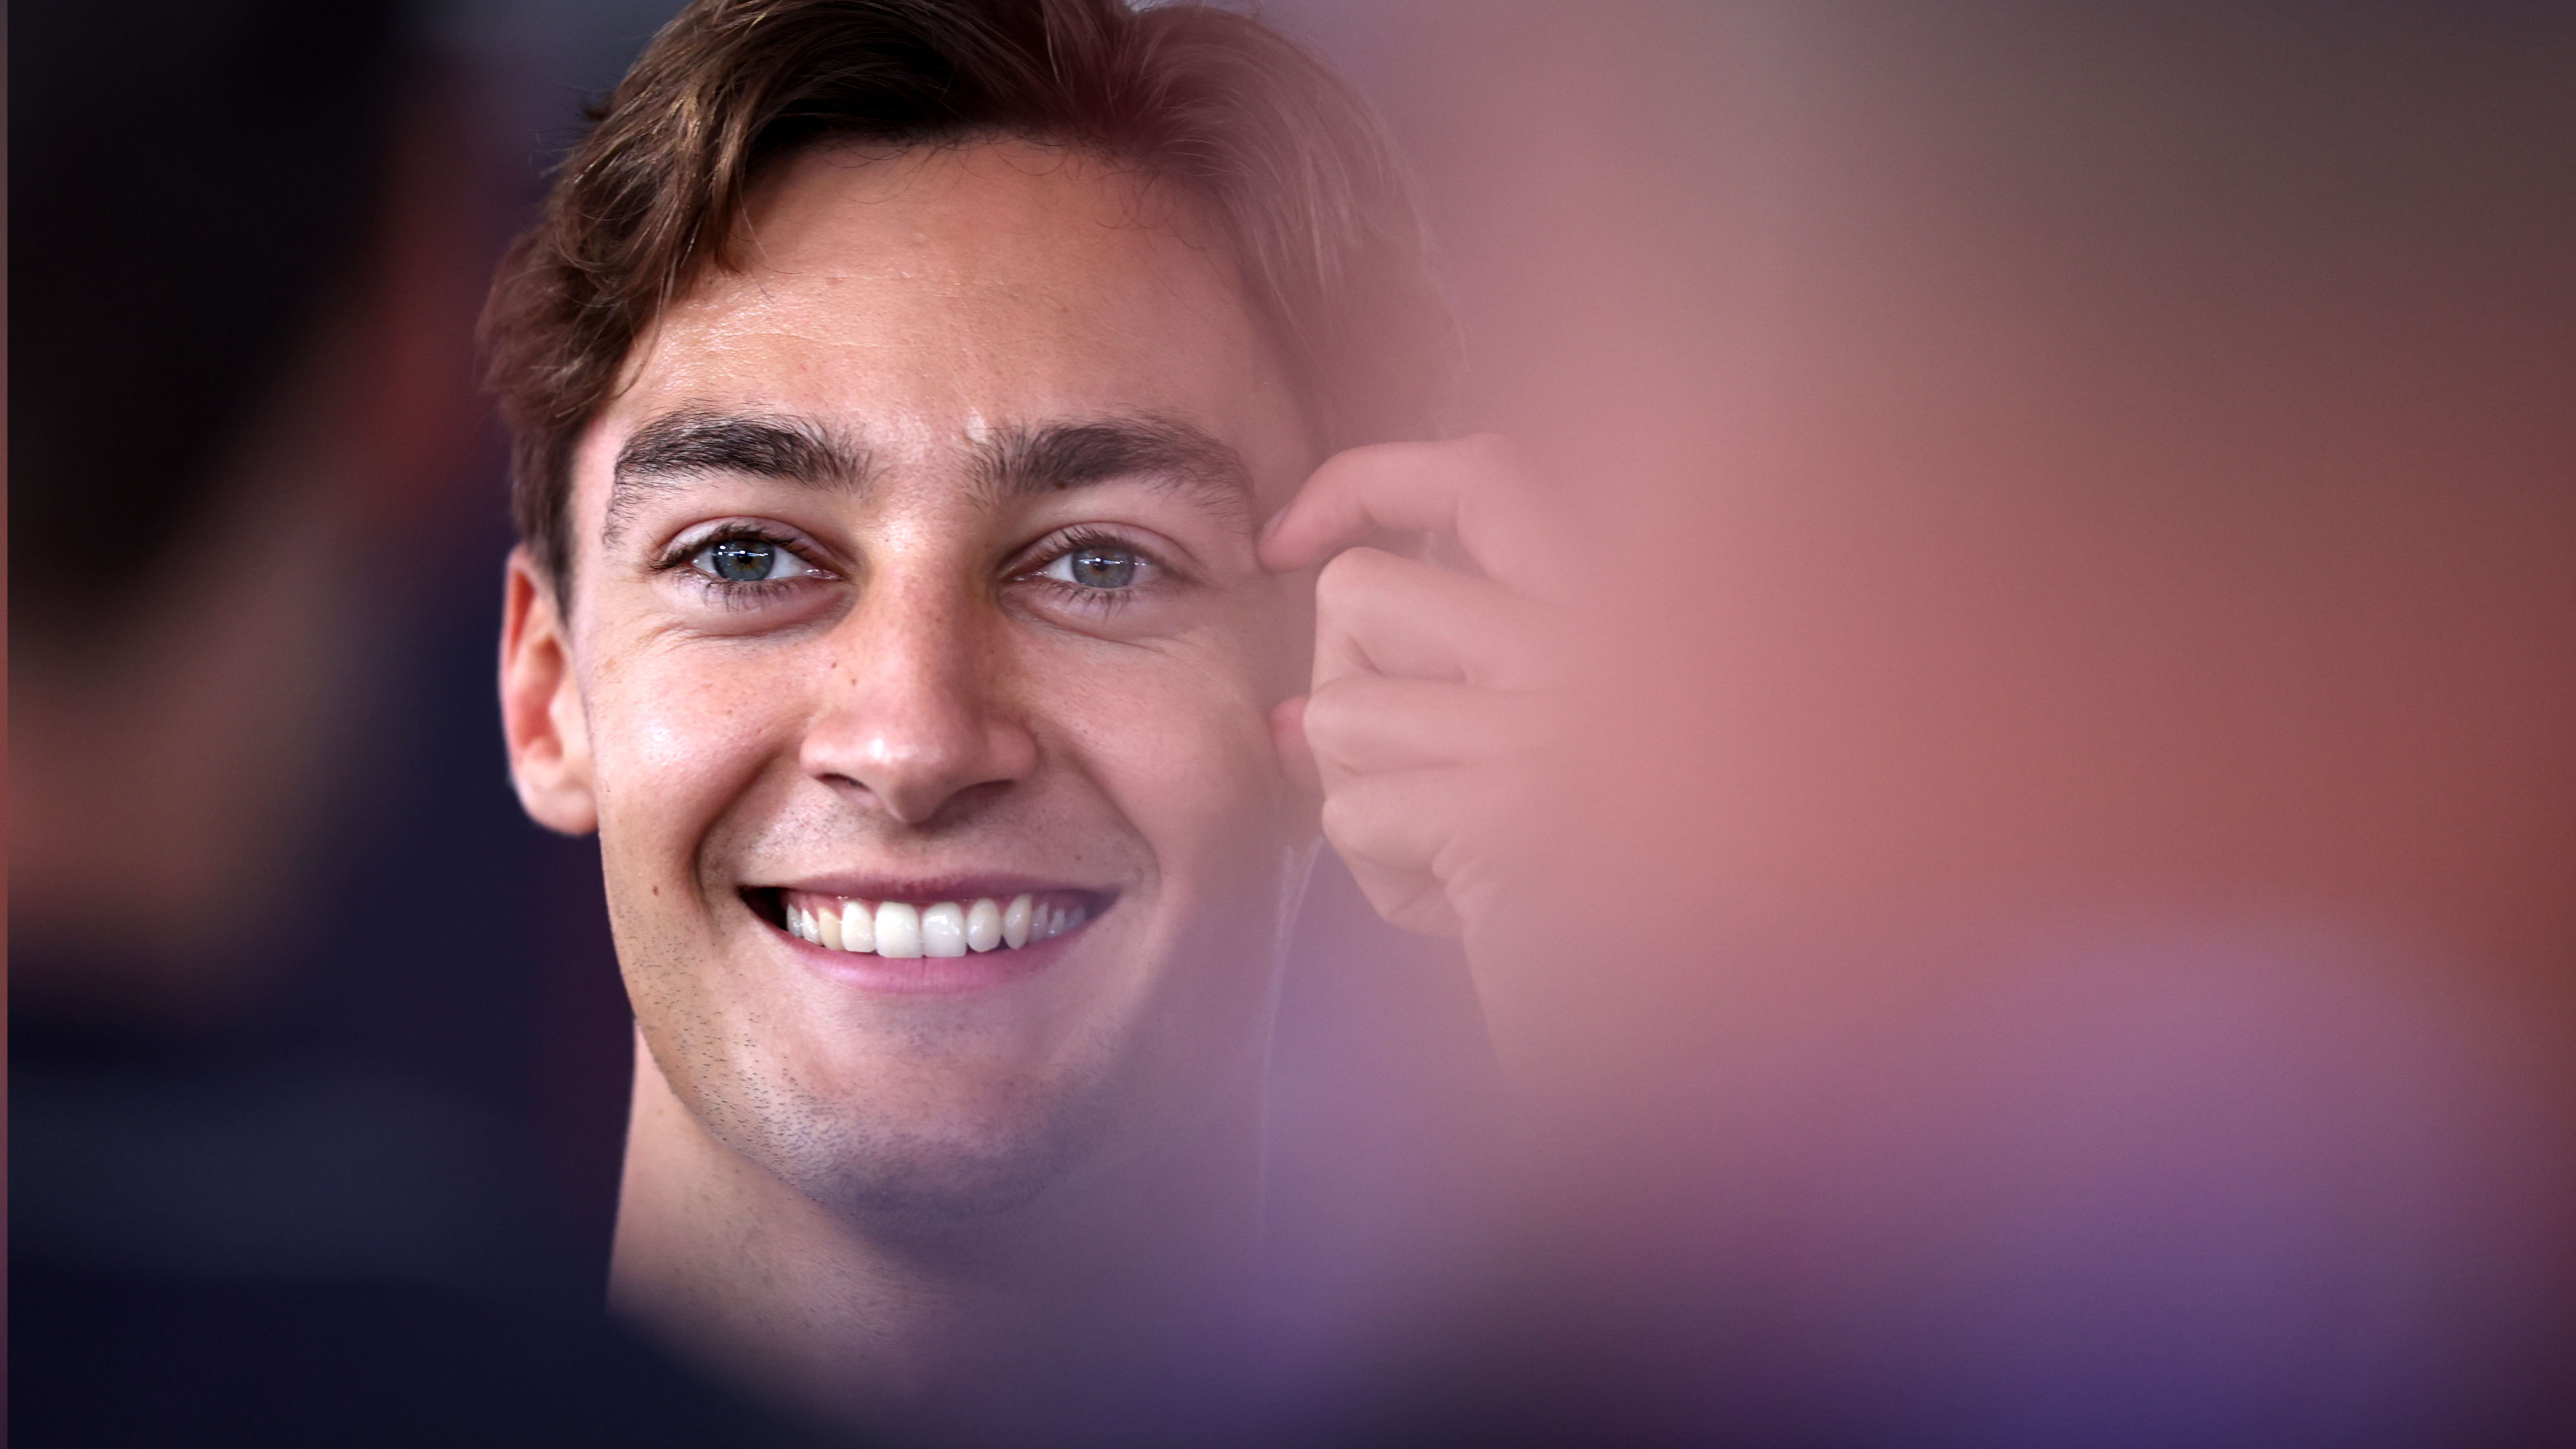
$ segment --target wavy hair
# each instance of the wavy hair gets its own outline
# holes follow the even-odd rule
[[[1321,447],[1431,435],[1455,367],[1455,333],[1411,185],[1367,102],[1308,50],[1245,15],[1191,2],[1134,10],[1117,0],[694,0],[658,33],[559,170],[539,219],[507,252],[482,319],[488,378],[512,437],[513,508],[521,535],[558,589],[569,575],[567,506],[573,448],[612,391],[633,344],[705,266],[725,267],[750,185],[766,164],[809,144],[842,140],[911,148],[1004,133],[1095,150],[1186,188],[1203,204],[1230,250],[1252,311],[1277,348]]]

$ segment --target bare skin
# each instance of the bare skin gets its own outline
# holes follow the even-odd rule
[[[1498,578],[1513,556],[1451,496],[1506,462],[1491,441],[1345,454],[1263,535],[1316,465],[1296,402],[1192,207],[1130,172],[1057,147],[1006,142],[895,156],[808,152],[764,180],[733,270],[711,269],[642,342],[575,460],[572,573],[561,597],[524,554],[509,569],[501,690],[515,781],[530,815],[558,831],[599,831],[609,905],[641,1042],[611,1291],[619,1308],[721,1370],[828,1417],[980,1437],[1190,1435],[1190,1414],[1220,1405],[1257,1271],[1259,1077],[1279,947],[1321,828],[1400,924],[1475,934],[1477,851],[1421,835],[1472,836],[1476,767],[1518,756],[1537,715],[1441,737],[1475,690],[1536,686],[1539,669],[1489,671],[1490,640],[1529,609],[1500,586],[1365,552],[1326,569],[1318,651],[1315,569],[1369,527],[1452,528]],[[942,900],[1054,891],[1089,908],[1078,930],[1019,951],[905,962],[839,955],[795,934],[795,901]],[[1426,588],[1452,599],[1441,640],[1398,618]]]
[[[1546,1032],[1542,1005],[1518,987],[1514,968],[1532,964],[1512,948],[1512,927],[1533,892],[1533,823],[1549,817],[1533,803],[1562,773],[1551,760],[1569,736],[1576,633],[1569,607],[1553,596],[1564,576],[1562,530],[1552,525],[1526,464],[1507,440],[1485,435],[1456,441],[1355,447],[1328,460],[1263,534],[1263,562],[1286,573],[1321,566],[1316,592],[1317,635],[1310,696],[1282,703],[1273,716],[1283,756],[1321,795],[1323,832],[1386,920],[1416,932],[1462,937],[1496,1045],[1508,1062],[1529,1058]],[[1453,548],[1472,573],[1354,543],[1389,532],[1427,535]]]
[[[710,1359],[829,1414],[907,1405],[963,1434],[1022,1409],[989,1389],[998,1362],[1037,1400],[1074,1381],[1107,1395],[1235,1310],[1253,1269],[1255,1088],[1276,951],[1314,831],[1312,803],[1282,774],[1264,718],[1303,682],[1307,579],[1262,569],[1253,532],[1312,466],[1297,408],[1188,210],[1134,177],[1059,149],[1014,144],[883,159],[812,153],[770,179],[753,212],[743,272],[714,271],[663,319],[579,453],[567,608],[522,557],[511,570],[502,686],[516,778],[528,810],[555,829],[600,831],[611,913],[644,1045],[613,1280],[618,1304]],[[1093,916],[1031,969],[985,981],[968,974],[1014,953],[920,962],[921,982],[859,981],[770,915],[778,890],[923,901],[1048,889],[1085,893]],[[736,462],[628,470],[612,527],[612,478],[639,433],[677,418],[772,422],[838,443],[849,467],[817,480],[766,476]],[[1002,484],[997,458],[1065,426],[1156,430],[1213,445],[1200,456]],[[750,586],[709,576],[708,551],[730,529],[773,566]],[[1076,546],[1092,549],[1089,584],[1068,576]]]

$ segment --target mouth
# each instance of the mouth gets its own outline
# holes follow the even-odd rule
[[[1020,951],[1074,932],[1105,910],[1110,899],[1098,892],[1064,889],[965,895],[947,899],[877,898],[789,888],[768,888],[747,893],[754,910],[778,930],[827,951],[892,959],[945,958]]]

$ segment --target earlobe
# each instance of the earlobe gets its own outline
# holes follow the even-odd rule
[[[564,834],[583,835],[597,829],[597,813],[585,716],[563,616],[553,589],[523,548],[514,549],[507,567],[499,678],[503,723],[513,781],[525,811],[540,824]]]

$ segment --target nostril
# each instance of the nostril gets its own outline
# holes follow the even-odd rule
[[[956,777],[942,780],[893,780],[882,784],[846,774],[823,775],[823,782],[840,793],[861,811],[878,815],[910,830],[936,830],[957,827],[995,808],[1019,784],[1022,777],[989,778],[956,784]]]
[[[1040,755],[1033,736],[1017,724],[993,726],[977,720],[972,730],[894,730],[881,727],[855,738],[822,724],[807,734],[799,759],[807,774],[846,792],[864,793],[902,824],[920,826],[946,812],[958,797],[1003,788],[1030,775]]]

